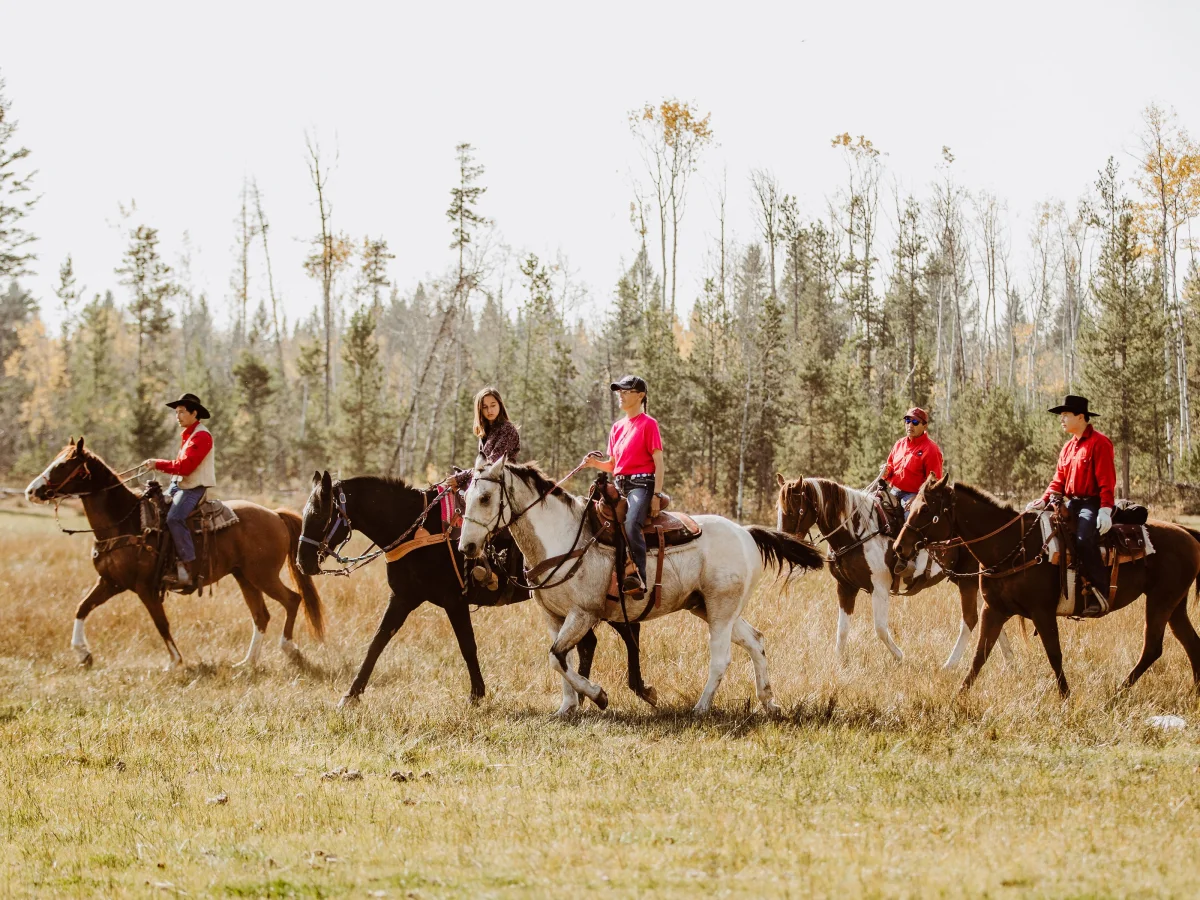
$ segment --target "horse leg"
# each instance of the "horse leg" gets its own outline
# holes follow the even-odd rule
[[[599,686],[581,676],[571,668],[567,655],[599,620],[596,615],[573,606],[555,635],[549,653],[550,665],[553,670],[557,671],[575,692],[583,694],[593,701],[602,711],[609,704],[606,692]],[[567,702],[567,696],[564,688],[564,706]]]
[[[714,621],[710,616],[709,620],[710,634],[710,672],[705,688],[693,711],[696,715],[707,715],[710,711],[714,697],[730,662],[732,633],[736,620],[732,618]]]
[[[847,655],[848,637],[851,623],[850,616],[854,613],[855,602],[859,589],[851,584],[838,580],[836,581],[839,609],[836,637],[836,652],[840,661],[844,661]]]
[[[1057,618],[1055,614],[1055,609],[1039,609],[1038,613],[1031,618],[1046,651],[1048,660],[1056,678],[1056,685],[1061,696],[1064,700],[1069,696],[1070,690],[1066,680],[1062,665],[1062,656]]]
[[[562,717],[567,716],[579,708],[580,704],[580,698],[578,693],[568,680],[564,672],[560,672],[562,680],[562,702],[555,716]],[[565,619],[551,613],[543,607],[542,609],[550,636],[552,641],[556,640],[563,626]]]
[[[875,628],[876,634],[894,656],[897,661],[903,661],[904,653],[894,642],[888,623],[888,616],[890,600],[891,575],[884,569],[880,572],[872,571],[872,604]]]
[[[170,632],[169,622],[166,616],[161,595],[150,593],[145,593],[139,595],[165,643],[171,659],[166,669],[179,669],[182,665],[182,657]]]
[[[979,636],[976,649],[971,666],[960,687],[960,693],[969,689],[976,679],[995,644],[1010,614],[1001,612],[991,605],[985,605],[981,615]]]
[[[1168,621],[1172,632],[1183,646],[1187,654],[1192,667],[1194,684],[1200,688],[1200,638],[1190,620],[1187,610],[1187,597],[1178,604]]]
[[[352,684],[338,704],[339,709],[356,704],[365,689],[379,656],[395,634],[403,625],[408,615],[424,601],[416,597],[400,597],[393,590],[387,608],[367,651],[366,655]]]
[[[657,706],[658,699],[655,688],[644,683],[640,665],[640,623],[636,622],[627,623],[610,621],[609,623],[623,639],[627,652],[627,682],[631,691],[650,706]],[[586,674],[581,670],[581,674]]]
[[[958,637],[942,669],[947,671],[959,663],[968,645],[970,636],[977,624],[982,605],[982,599],[979,595],[977,578],[964,578],[958,582],[962,615]]]
[[[245,657],[232,667],[237,668],[257,665],[261,646],[270,618],[261,591],[247,579],[241,571],[235,570],[232,574],[238,584],[251,615],[253,624],[251,640]]]
[[[80,666],[89,668],[92,664],[93,659],[85,634],[85,620],[92,610],[123,591],[123,588],[101,576],[78,605],[75,617],[71,645],[78,657]]]
[[[746,650],[751,657],[755,675],[757,696],[768,714],[774,716],[780,715],[782,710],[774,698],[769,679],[767,661],[762,641],[763,635],[743,618],[739,618],[734,624],[731,634],[732,641]]]
[[[1155,604],[1155,599],[1147,596],[1143,648],[1139,659],[1121,686],[1122,690],[1130,688],[1162,654],[1164,633],[1168,622],[1175,609],[1168,610],[1162,600]],[[1186,593],[1182,600],[1177,603],[1175,608],[1186,603]]]
[[[301,595],[286,586],[279,577],[278,572],[269,572],[265,578],[260,577],[258,587],[260,591],[278,602],[285,609],[285,620],[279,644],[280,649],[294,660],[299,660],[302,655],[293,641],[294,626],[302,601]]]
[[[468,604],[464,598],[456,594],[445,610],[456,637],[460,651],[468,670],[471,685],[470,702],[475,705],[485,696],[486,690],[478,659],[476,642]]]

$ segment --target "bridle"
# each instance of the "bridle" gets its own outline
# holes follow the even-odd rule
[[[829,547],[829,554],[835,561],[865,544],[874,538],[883,534],[880,530],[870,531],[863,535],[854,534],[853,524],[857,511],[853,513],[827,532],[823,532],[818,504],[814,503],[813,524],[809,527],[806,537],[810,536],[813,525],[821,532],[815,543],[826,543]],[[845,529],[852,542],[848,545],[840,548],[835,548],[831,540],[834,535]],[[793,510],[791,491],[785,495],[785,513]],[[801,479],[801,497],[809,488],[809,481]],[[803,516],[803,505],[796,514],[798,523]]]
[[[1006,569],[1001,569],[1024,550],[1026,540],[1040,519],[1036,515],[1022,533],[1012,550],[998,562],[989,566],[976,553],[973,546],[996,536],[1022,520],[1024,514],[1020,512],[1000,526],[983,535],[968,539],[953,534],[946,539],[932,540],[926,534],[927,529],[939,523],[944,518],[952,532],[956,517],[955,495],[952,487],[941,500],[937,510],[927,525],[921,526],[914,524],[911,517],[906,522],[897,538],[897,545],[905,531],[910,528],[919,536],[914,545],[914,550],[928,549],[947,573],[956,577],[966,577],[978,575],[989,578],[999,578],[1014,574],[1041,562],[1041,551],[1020,563]],[[976,572],[954,572],[944,561],[950,552],[964,547],[981,568]]]
[[[40,474],[43,481],[41,488],[44,492],[44,500],[53,502],[55,519],[60,532],[70,535],[85,533],[93,533],[95,529],[68,529],[63,527],[59,518],[59,504],[62,499],[100,493],[123,486],[129,481],[137,478],[145,467],[144,463],[119,473],[115,473],[116,480],[114,484],[101,488],[85,491],[64,491],[65,486],[81,474],[91,477],[90,459],[81,453],[74,457],[82,461],[56,484],[52,484],[47,476],[49,471],[55,466],[53,462]],[[139,509],[139,503],[134,503],[127,514],[112,524],[120,525]]]

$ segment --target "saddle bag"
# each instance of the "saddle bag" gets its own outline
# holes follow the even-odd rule
[[[1126,499],[1120,499],[1115,502],[1112,516],[1114,524],[1129,525],[1145,525],[1148,520],[1148,508]]]

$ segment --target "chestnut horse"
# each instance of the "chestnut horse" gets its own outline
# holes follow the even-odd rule
[[[128,535],[130,540],[92,558],[99,577],[77,608],[72,643],[82,666],[90,666],[93,657],[85,635],[85,619],[93,609],[126,590],[135,592],[146,607],[171,656],[168,668],[181,666],[182,657],[174,641],[164,609],[162,584],[156,582],[157,552],[140,540],[139,496],[129,489],[100,457],[85,448],[83,438],[67,446],[25,490],[26,500],[43,503],[78,495],[97,541]],[[240,521],[224,529],[207,535],[206,584],[214,583],[227,575],[234,575],[255,624],[249,649],[239,666],[256,663],[270,617],[263,598],[264,593],[283,605],[286,615],[279,647],[291,656],[298,659],[299,651],[292,639],[297,610],[303,605],[311,630],[320,639],[323,635],[322,608],[313,581],[296,567],[291,552],[301,533],[301,517],[287,508],[273,511],[247,501],[229,501]],[[299,593],[288,588],[280,580],[279,571],[286,563]]]
[[[1043,540],[1035,513],[1022,513],[980,489],[961,483],[953,485],[929,478],[911,503],[908,519],[895,544],[896,552],[908,559],[923,546],[933,552],[956,547],[967,549],[985,569],[982,581],[985,605],[974,659],[961,687],[965,691],[975,681],[1006,621],[1014,615],[1031,619],[1042,641],[1063,698],[1070,694],[1063,670],[1057,618],[1061,587],[1059,567],[1042,559]],[[1200,639],[1187,614],[1187,595],[1193,583],[1200,585],[1200,534],[1175,524],[1152,520],[1146,525],[1154,553],[1140,560],[1121,564],[1113,610],[1127,606],[1146,595],[1144,641],[1140,658],[1123,683],[1122,689],[1130,688],[1161,655],[1165,630],[1168,625],[1187,653],[1196,685],[1200,687]]]

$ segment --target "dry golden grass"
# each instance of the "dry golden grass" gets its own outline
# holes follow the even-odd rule
[[[249,642],[250,620],[232,580],[202,599],[171,598],[167,608],[187,668],[168,675],[161,641],[136,597],[122,594],[88,620],[96,667],[80,671],[68,646],[73,608],[92,579],[87,537],[59,537],[49,520],[0,511],[0,819],[3,823],[0,892],[7,896],[285,896],[498,897],[598,894],[633,896],[1194,896],[1200,892],[1200,715],[1185,656],[1170,636],[1164,657],[1127,698],[1113,704],[1111,694],[1140,651],[1142,605],[1098,623],[1062,625],[1072,701],[1059,703],[1041,647],[1017,641],[1014,666],[994,657],[971,696],[954,702],[958,677],[937,672],[956,631],[956,596],[948,589],[893,604],[893,623],[908,660],[897,666],[873,634],[864,603],[855,617],[850,664],[838,668],[831,657],[836,604],[829,575],[814,574],[754,598],[747,617],[765,632],[774,688],[788,716],[769,722],[757,711],[748,659],[737,649],[713,716],[700,722],[688,714],[708,671],[704,625],[688,615],[653,622],[645,628],[644,671],[663,701],[653,712],[624,689],[624,656],[614,635],[602,632],[596,674],[614,701],[605,714],[590,706],[571,722],[553,720],[560,686],[547,670],[545,630],[533,605],[479,612],[474,616],[489,699],[471,708],[466,674],[445,616],[432,606],[417,611],[384,655],[359,711],[340,715],[333,706],[351,678],[383,607],[382,566],[318,583],[328,608],[329,641],[322,647],[301,636],[307,667],[290,666],[275,647],[281,617],[272,606],[271,642],[258,672],[232,670]],[[1160,712],[1183,715],[1189,728],[1165,735],[1145,723]],[[361,771],[362,779],[321,780],[338,765]]]

